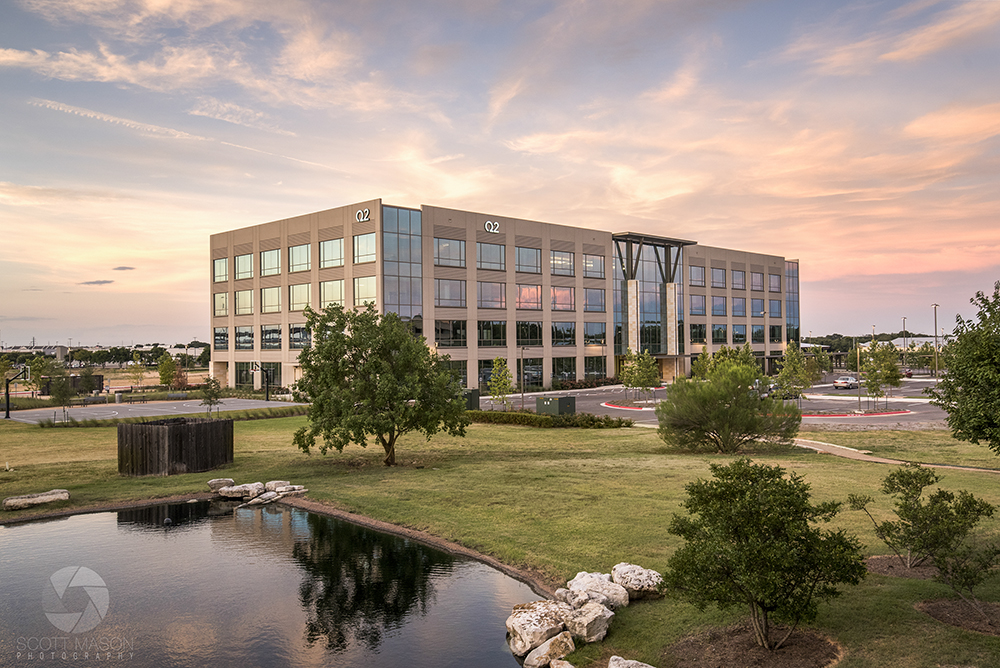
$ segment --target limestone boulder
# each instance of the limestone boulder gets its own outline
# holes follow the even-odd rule
[[[239,485],[235,485],[222,487],[216,490],[219,495],[229,498],[233,498],[252,499],[264,493],[264,484],[259,482],[249,483]]]
[[[648,664],[633,660],[628,660],[618,656],[612,656],[608,663],[608,668],[655,668]]]
[[[601,641],[606,635],[615,613],[602,605],[591,601],[573,612],[565,621],[567,630],[573,637],[588,643]]]
[[[553,660],[558,660],[574,651],[575,647],[571,635],[568,631],[563,631],[535,648],[526,656],[523,664],[523,668],[544,668],[550,665]]]
[[[641,567],[637,565],[622,562],[612,568],[612,581],[624,587],[628,593],[630,600],[637,600],[663,597],[660,588],[663,582],[662,576],[659,572]]]
[[[268,491],[254,498],[249,501],[248,505],[260,505],[270,503],[281,497],[276,491]]]
[[[281,487],[286,487],[291,485],[290,481],[284,480],[276,480],[265,483],[265,492],[274,492],[279,491],[278,488]]]
[[[566,584],[570,590],[584,592],[592,602],[599,603],[612,610],[627,606],[629,602],[629,595],[625,588],[611,581],[610,574],[580,572]]]
[[[549,668],[576,668],[570,662],[560,659],[555,659],[549,663]]]
[[[273,490],[280,494],[285,495],[293,495],[304,494],[307,490],[304,486],[300,485],[289,485],[285,486],[280,486]]]
[[[49,491],[40,493],[8,497],[3,500],[3,509],[11,511],[18,510],[48,503],[59,501],[65,501],[70,499],[70,494],[68,490],[62,489],[54,489]]]
[[[572,590],[565,588],[559,588],[554,593],[554,600],[563,602],[575,609],[579,608],[592,601],[583,590]]]
[[[518,656],[524,656],[547,640],[561,633],[565,628],[564,619],[571,614],[572,609],[564,603],[554,601],[542,600],[515,606],[506,621],[506,627],[509,634],[509,644],[512,652]]]
[[[236,482],[231,478],[217,478],[208,481],[208,485],[211,492],[216,492],[223,487],[233,486]]]

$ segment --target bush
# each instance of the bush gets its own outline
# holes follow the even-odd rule
[[[512,411],[508,412],[492,411],[470,410],[466,413],[473,422],[491,424],[508,424],[528,426],[539,428],[590,428],[595,429],[632,427],[635,422],[629,419],[606,416],[597,416],[587,413],[578,413],[567,415],[541,415],[526,411]]]

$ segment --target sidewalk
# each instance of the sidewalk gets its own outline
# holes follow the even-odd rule
[[[835,456],[861,461],[884,464],[897,465],[905,465],[905,461],[872,456],[869,452],[808,439],[797,438],[794,442],[796,446]],[[1000,470],[937,464],[923,464],[930,468],[940,468],[976,472],[982,472],[1000,474]]]

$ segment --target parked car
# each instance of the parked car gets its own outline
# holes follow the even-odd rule
[[[843,376],[836,379],[833,384],[835,389],[857,389],[859,386],[858,380],[854,377],[848,376]]]
[[[903,375],[907,378],[912,378],[913,375],[911,369],[907,369],[909,368],[903,370]]]

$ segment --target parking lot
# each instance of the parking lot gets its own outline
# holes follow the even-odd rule
[[[207,415],[207,407],[201,404],[201,400],[179,400],[144,403],[128,404],[112,403],[73,407],[65,409],[39,409],[19,411],[11,411],[11,419],[15,421],[36,424],[44,420],[65,421],[70,417],[78,421],[92,419],[153,418],[158,417],[165,418],[173,416],[203,413]],[[217,408],[222,411],[246,410],[260,408],[278,408],[297,404],[283,401],[268,401],[227,398]]]

